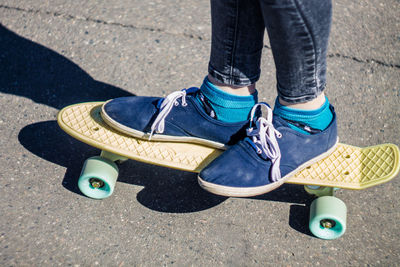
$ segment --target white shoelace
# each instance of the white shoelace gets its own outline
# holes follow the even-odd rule
[[[178,99],[182,97],[182,106],[187,106],[186,97],[187,91],[191,89],[192,88],[188,89],[184,89],[180,91],[176,91],[170,94],[162,100],[159,113],[152,125],[151,127],[151,131],[149,139],[150,140],[154,133],[154,132],[159,133],[163,133],[165,128],[165,119],[171,111],[174,106],[178,106],[179,104]]]
[[[273,127],[272,121],[273,115],[271,108],[265,103],[262,102],[257,104],[252,108],[250,120],[250,126],[247,130],[247,134],[254,144],[253,148],[254,147],[258,154],[265,158],[269,158],[272,164],[271,167],[271,181],[277,181],[281,178],[280,165],[281,154],[279,146],[276,137],[281,138],[282,134]],[[267,111],[267,118],[259,117],[255,123],[255,127],[252,127],[254,116],[257,108],[262,106],[266,107]]]

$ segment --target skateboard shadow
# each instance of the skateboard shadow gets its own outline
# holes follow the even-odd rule
[[[18,140],[22,146],[33,154],[47,161],[66,168],[66,172],[61,184],[68,190],[83,196],[80,191],[77,185],[77,180],[80,174],[82,164],[86,158],[99,153],[96,149],[74,139],[60,129],[56,121],[45,121],[28,125],[21,129],[18,136]]]
[[[314,199],[314,197],[310,196],[304,189],[303,185],[288,184],[284,184],[284,185],[275,190],[263,195],[251,198],[253,199],[291,203],[288,222],[290,227],[297,231],[309,236],[313,237],[313,236],[308,227],[309,217],[309,212],[311,203]]]
[[[28,98],[35,102],[59,109],[71,104],[90,101],[100,101],[132,94],[120,88],[95,80],[75,63],[51,49],[20,36],[0,24],[0,92]],[[190,212],[206,209],[221,202],[223,198],[208,195],[196,186],[194,174],[188,173],[182,173],[154,166],[147,166],[134,162],[129,162],[127,170],[122,172],[121,178],[127,176],[130,183],[146,187],[138,196],[138,200],[143,204],[151,209],[168,212]],[[62,184],[67,189],[77,194],[81,194],[77,186],[77,182],[83,162],[90,156],[98,155],[99,151],[70,137],[59,128],[56,121],[45,121],[31,124],[24,127],[19,133],[18,138],[20,143],[29,151],[37,156],[67,169]],[[168,180],[173,184],[165,189],[160,185],[165,179],[159,179],[160,173],[166,174],[170,177],[176,177]],[[128,175],[130,168],[137,175],[132,177]],[[163,204],[157,204],[162,200]]]
[[[144,187],[137,195],[137,201],[147,208],[160,212],[173,213],[184,213],[195,212],[208,209],[218,205],[227,199],[227,197],[218,196],[207,192],[198,185],[197,178],[197,174],[193,173],[180,171],[133,161],[128,161],[121,166],[118,181],[125,183],[139,185]],[[309,207],[313,198],[304,191],[303,187],[298,185],[284,184],[283,186],[269,193],[260,196],[249,198],[252,199],[263,201],[266,206],[270,201],[293,203],[290,207],[289,226],[295,230],[306,235],[313,236],[307,227],[309,219]]]
[[[139,203],[148,208],[155,211],[169,213],[184,213],[195,212],[208,209],[218,205],[228,198],[209,193],[199,187],[197,180],[197,174],[147,164],[129,160],[121,165],[117,186],[120,182],[144,187],[136,196]],[[44,121],[25,126],[19,133],[18,137],[19,141],[28,151],[41,158],[58,165],[67,168],[62,184],[67,190],[83,196],[77,186],[77,181],[84,161],[89,157],[99,155],[99,150],[74,139],[61,130],[58,126],[56,121]],[[290,209],[289,225],[294,229],[305,234],[311,235],[307,227],[308,219],[308,206],[312,199],[301,186],[286,184],[281,187],[267,194],[250,198],[256,200],[265,201],[266,206],[271,201],[294,203]]]
[[[120,167],[120,173],[118,181],[144,187],[136,196],[139,202],[150,209],[157,211],[164,212],[182,213],[193,212],[208,209],[219,204],[226,199],[226,198],[207,193],[198,186],[196,174],[156,166],[142,163],[130,160],[124,163]],[[99,150],[83,143],[71,137],[61,130],[56,121],[46,121],[32,124],[25,126],[19,133],[18,138],[20,143],[29,151],[35,155],[45,160],[66,168],[67,169],[62,184],[66,189],[78,194],[82,195],[77,185],[81,169],[85,160],[92,156],[99,155]],[[133,193],[131,197],[135,197]]]
[[[100,101],[122,96],[127,96],[132,94],[120,88],[95,80],[75,63],[51,49],[22,37],[9,30],[0,24],[0,92],[28,98],[35,102],[59,109],[74,103],[90,101]],[[211,208],[223,202],[226,198],[210,194],[199,187],[196,174],[150,165],[133,161],[128,161],[121,167],[120,182],[143,186],[142,190],[136,196],[139,203],[152,210],[170,213],[183,213],[200,211]],[[42,121],[25,126],[19,133],[18,138],[20,143],[29,151],[37,156],[60,166],[66,167],[66,172],[62,184],[66,189],[82,196],[77,186],[77,182],[83,162],[90,156],[98,155],[98,150],[74,139],[69,136],[59,128],[56,121]],[[300,187],[291,185],[284,186],[268,194],[255,198],[268,201],[280,201],[292,203],[303,203],[308,196],[302,192]],[[298,226],[306,224],[295,207],[292,214],[292,209],[289,223],[294,229],[307,233]]]
[[[22,37],[9,30],[0,23],[0,92],[25,97],[33,100],[34,102],[46,105],[58,109],[74,103],[92,101],[100,101],[121,96],[127,96],[132,94],[118,87],[101,82],[94,79],[76,64],[67,58],[52,50],[44,46]]]
[[[307,226],[308,226],[309,220],[309,215],[311,200],[310,200],[304,205],[299,205],[295,204],[290,206],[289,221],[289,226],[293,228],[295,230],[309,236],[314,237],[314,236],[311,232]]]

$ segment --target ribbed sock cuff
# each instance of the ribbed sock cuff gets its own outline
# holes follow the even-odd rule
[[[329,101],[327,97],[325,97],[325,101],[323,105],[319,108],[314,110],[306,110],[293,108],[281,105],[277,97],[275,102],[274,115],[282,117],[284,119],[301,123],[315,129],[324,130],[328,127],[331,122],[333,118],[333,115],[330,109],[330,105]]]
[[[226,122],[237,122],[247,120],[252,107],[257,103],[258,99],[258,93],[257,91],[251,95],[247,96],[241,96],[228,93],[220,89],[209,81],[207,77],[206,77],[200,89],[203,94],[208,100],[210,104],[214,110],[217,116],[218,120]]]

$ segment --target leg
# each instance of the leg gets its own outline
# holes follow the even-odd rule
[[[258,0],[211,0],[211,6],[212,28],[212,42],[210,59],[209,64],[209,75],[205,80],[201,88],[202,93],[209,103],[215,113],[218,120],[229,122],[238,122],[248,119],[249,113],[252,107],[257,101],[257,93],[255,84],[260,76],[260,65],[265,28]]]
[[[228,196],[245,197],[266,193],[280,186],[297,172],[332,153],[337,142],[337,128],[334,110],[322,93],[325,88],[326,72],[326,53],[331,17],[331,7],[330,0],[305,0],[305,4],[299,0],[260,0],[263,17],[270,39],[276,67],[278,95],[273,116],[272,111],[266,104],[260,103],[254,107],[251,113],[251,124],[247,131],[248,137],[225,152],[206,167],[199,175],[199,184],[205,189],[213,193]],[[267,112],[266,118],[261,117],[257,109],[262,106]],[[292,107],[282,106],[287,103]]]
[[[263,15],[270,41],[275,62],[277,75],[277,86],[279,98],[285,103],[295,104],[296,103],[302,103],[316,99],[321,95],[326,85],[326,57],[331,21],[332,11],[331,0],[282,0],[276,1],[262,0],[261,3]]]
[[[249,112],[257,100],[257,93],[255,89],[255,83],[260,75],[260,59],[263,45],[264,25],[259,5],[258,0],[213,0],[211,4],[212,12],[212,45],[209,69],[210,80],[206,78],[199,91],[192,89],[174,92],[165,98],[135,97],[116,99],[105,104],[102,110],[102,118],[113,128],[138,138],[151,138],[156,141],[179,141],[200,143],[219,148],[236,143],[245,136],[245,126],[248,122]]]
[[[262,0],[261,3],[264,19],[268,32],[276,67],[278,98],[276,102],[274,113],[282,118],[320,130],[324,130],[330,123],[333,115],[329,107],[329,103],[323,92],[326,85],[326,56],[331,23],[332,9],[331,0],[281,0],[277,1],[267,0]],[[292,125],[292,129],[300,129]]]
[[[212,34],[212,39],[211,52],[209,64],[209,80],[220,88],[229,93],[241,95],[247,95],[255,92],[255,84],[260,76],[260,63],[263,46],[263,39],[265,28],[258,0],[233,0],[227,1],[215,0],[211,0]]]

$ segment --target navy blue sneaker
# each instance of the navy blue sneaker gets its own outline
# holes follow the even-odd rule
[[[199,175],[198,180],[201,187],[208,191],[219,195],[237,197],[245,197],[263,194],[273,190],[280,186],[294,174],[321,159],[328,156],[333,152],[338,141],[336,118],[334,108],[330,106],[333,116],[332,123],[324,130],[314,134],[307,135],[293,129],[289,126],[288,122],[276,115],[273,119],[272,111],[266,103],[259,103],[253,107],[250,119],[250,126],[247,130],[247,137],[230,148],[204,168]],[[267,110],[267,118],[255,116],[263,105]]]
[[[214,114],[207,102],[202,100],[205,97],[196,97],[197,94],[201,94],[199,88],[190,88],[174,92],[164,98],[135,96],[118,98],[105,103],[102,108],[102,117],[107,124],[119,131],[137,138],[160,141],[197,143],[221,149],[224,149],[236,143],[245,137],[249,121],[245,121],[234,123],[223,122],[216,119]]]

